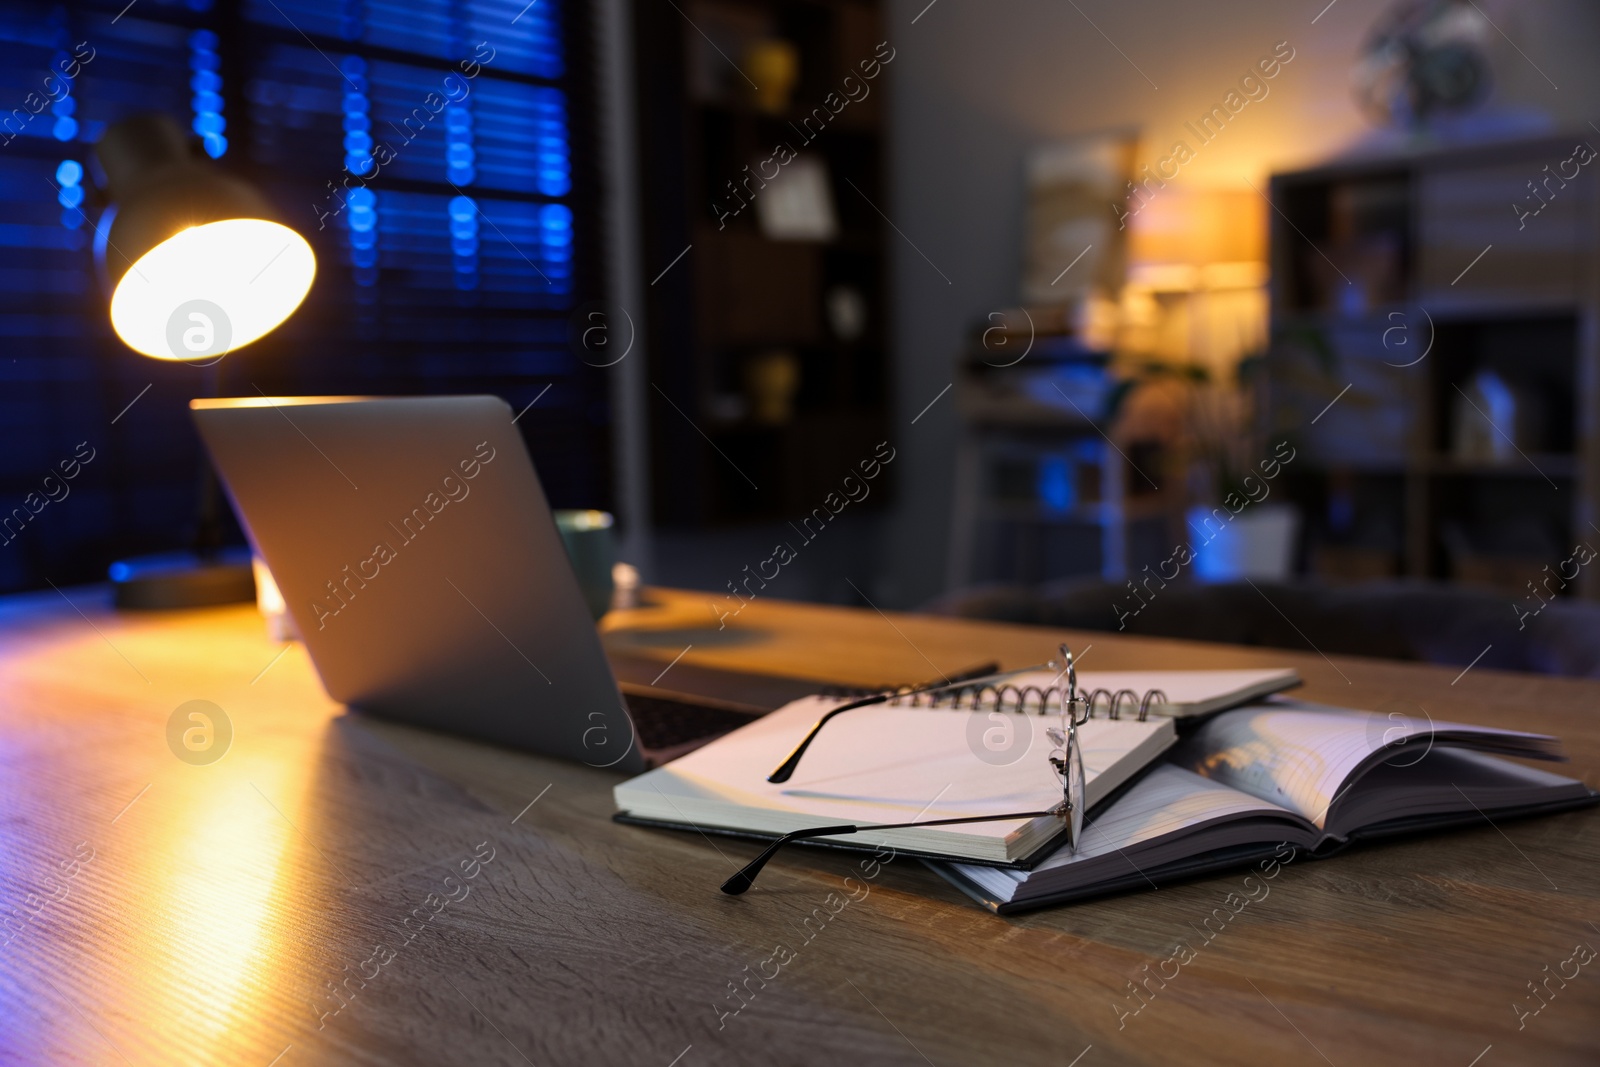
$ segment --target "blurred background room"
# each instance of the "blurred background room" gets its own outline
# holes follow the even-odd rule
[[[210,560],[244,544],[203,463],[187,402],[206,395],[494,393],[510,403],[554,507],[603,513],[622,581],[705,590],[711,628],[738,627],[738,605],[759,596],[1565,674],[1600,673],[1600,291],[1600,7],[1582,0],[1247,0],[1048,3],[1040,0],[77,0],[0,7],[0,593],[100,582],[122,561],[175,551]],[[316,276],[303,305],[278,329],[219,359],[149,359],[115,330],[107,306],[118,274],[115,131],[153,110],[177,123],[197,164],[250,182],[316,253]]]

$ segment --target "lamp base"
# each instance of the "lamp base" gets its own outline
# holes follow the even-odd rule
[[[229,549],[205,556],[192,552],[178,552],[136,557],[113,563],[109,569],[114,606],[119,609],[146,610],[170,610],[255,601],[256,596],[250,553],[247,549]]]

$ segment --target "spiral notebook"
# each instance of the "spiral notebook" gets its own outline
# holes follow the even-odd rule
[[[916,697],[842,714],[816,739],[799,770],[784,784],[765,781],[822,714],[842,703],[838,698],[813,697],[795,701],[679,759],[614,787],[620,822],[765,838],[816,825],[902,823],[1049,808],[1061,799],[1062,787],[1047,759],[1054,746],[1044,731],[1057,718],[1037,713],[1059,693],[1054,674],[1012,676],[1002,688],[973,686],[960,707],[918,706]],[[1096,693],[1090,719],[1078,731],[1085,771],[1086,807],[1091,812],[1177,742],[1175,719],[1238,703],[1299,682],[1292,671],[1150,671],[1078,674],[1081,692]],[[863,833],[817,843],[846,848],[891,847],[911,855],[1023,867],[1047,854],[1064,830],[1060,820],[1049,817]]]

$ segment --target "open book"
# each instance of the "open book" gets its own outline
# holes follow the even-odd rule
[[[841,701],[817,697],[796,701],[692,753],[615,788],[621,821],[768,837],[818,825],[900,823],[1050,809],[1062,800],[1062,786],[1047,760],[1053,748],[1044,731],[1060,722],[1059,714],[1037,715],[1048,691],[1052,708],[1062,679],[1046,671],[1007,676],[999,688],[978,684],[964,694],[961,709],[906,706],[904,701],[852,710],[831,721],[813,744],[792,779],[779,785],[765,781],[819,718]],[[1175,718],[1201,715],[1300,683],[1293,670],[1078,672],[1080,691],[1133,689],[1136,700],[1113,709],[1103,696],[1078,734],[1083,751],[1086,808],[1090,811],[1142,771],[1176,741]],[[860,849],[889,845],[903,852],[979,863],[1025,865],[1045,854],[1065,829],[1060,819],[1046,817],[852,834],[810,843]],[[1150,690],[1162,690],[1167,700],[1151,704],[1147,720],[1135,714],[1141,698]],[[1007,708],[1021,704],[1028,714],[996,710],[997,702]]]
[[[1091,819],[1074,854],[1062,848],[1026,871],[955,864],[929,865],[986,906],[1003,913],[1151,885],[1247,863],[1274,853],[1284,844],[1321,857],[1353,840],[1577,806],[1600,800],[1584,783],[1487,755],[1493,753],[1540,759],[1560,759],[1558,740],[1549,736],[1453,723],[1398,720],[1376,714],[1280,700],[1224,713],[1199,726],[1167,758]]]

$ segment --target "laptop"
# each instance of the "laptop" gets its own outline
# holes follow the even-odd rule
[[[271,572],[328,695],[372,715],[634,774],[676,757],[769,709],[617,683],[508,403],[493,396],[387,398],[323,397],[192,400],[192,415],[250,542]]]

